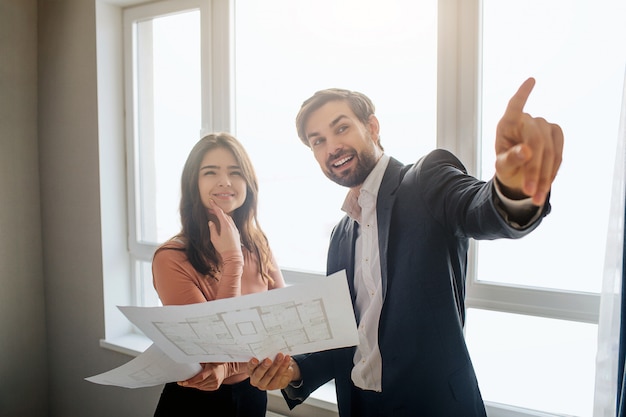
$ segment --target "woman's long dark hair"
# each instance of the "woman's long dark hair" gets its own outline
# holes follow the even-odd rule
[[[199,273],[210,276],[215,277],[220,268],[221,260],[210,239],[210,232],[208,226],[209,217],[207,209],[202,202],[198,186],[198,180],[201,164],[206,153],[217,148],[223,148],[232,152],[241,169],[241,173],[246,183],[247,191],[246,198],[242,206],[236,209],[231,215],[239,231],[243,246],[258,257],[259,271],[263,278],[273,282],[269,274],[272,264],[271,254],[267,238],[257,221],[258,181],[251,161],[246,151],[239,141],[228,133],[214,133],[204,137],[193,147],[184,166],[181,178],[181,191],[180,212],[182,228],[178,236],[185,242],[185,252],[191,264]]]

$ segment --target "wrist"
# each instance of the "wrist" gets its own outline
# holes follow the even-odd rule
[[[496,176],[494,178],[494,183],[497,190],[505,197],[512,200],[522,200],[530,197],[524,193],[522,189],[513,188],[506,185]]]
[[[299,388],[302,384],[302,378],[299,367],[296,361],[292,358],[290,358],[290,363],[289,367],[293,370],[292,378],[289,384],[295,388]]]
[[[301,388],[303,384],[303,380],[301,379],[297,380],[292,380],[288,385],[292,388],[296,389]]]

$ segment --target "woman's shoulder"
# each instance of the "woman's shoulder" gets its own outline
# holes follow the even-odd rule
[[[183,238],[177,236],[177,237],[172,238],[161,244],[157,250],[166,249],[173,249],[184,250],[186,245],[185,246],[185,242]]]
[[[161,244],[157,249],[154,254],[154,258],[161,257],[176,257],[174,258],[182,257],[186,258],[185,250],[186,246],[183,240],[179,237],[175,237]]]

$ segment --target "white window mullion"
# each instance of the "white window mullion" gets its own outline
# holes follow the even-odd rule
[[[209,47],[202,47],[202,81],[203,133],[223,131],[234,133],[235,120],[234,101],[234,11],[234,0],[213,0],[203,4],[201,17],[202,21],[202,43],[207,43]]]
[[[215,16],[211,9],[212,0],[177,0],[148,3],[125,9],[123,15],[126,93],[126,124],[128,223],[128,247],[132,279],[129,286],[133,302],[138,305],[155,305],[159,300],[151,285],[151,274],[149,266],[154,252],[160,243],[178,231],[175,193],[179,188],[179,180],[165,183],[163,179],[179,177],[186,153],[200,137],[203,126],[211,125],[210,106],[204,102],[204,97],[210,97],[213,73],[205,69],[211,61],[212,46],[210,41],[220,36],[203,36],[201,32],[211,33]],[[168,60],[168,37],[163,35],[164,26],[183,16],[191,16],[198,11],[197,38],[193,38],[195,28],[189,27],[190,31],[181,42],[189,47],[195,46],[202,56],[194,55],[194,49],[180,55],[183,65],[169,67],[163,63]],[[205,86],[205,92],[192,86],[197,73],[197,86]],[[164,204],[163,194],[174,196]],[[197,91],[198,102],[189,91]],[[198,116],[181,118],[180,115],[194,115]],[[163,160],[164,153],[171,161]],[[224,71],[231,71],[227,64]],[[222,104],[218,102],[216,107],[222,108]],[[178,87],[170,90],[169,85]],[[182,112],[178,106],[185,106]]]
[[[136,118],[134,135],[139,135],[144,139],[140,141],[134,140],[130,145],[135,167],[134,189],[141,193],[141,197],[134,193],[133,201],[135,209],[137,224],[131,231],[131,239],[135,242],[146,239],[152,241],[156,239],[156,227],[157,223],[156,214],[156,178],[151,173],[155,172],[154,125],[154,80],[152,75],[154,71],[153,26],[150,20],[141,25],[133,24],[136,52],[138,58],[135,62],[133,78],[136,87],[134,91],[137,97],[135,101],[135,112]],[[137,102],[143,103],[140,112],[137,108]]]
[[[127,158],[126,163],[128,210],[128,247],[131,252],[136,246],[138,215],[138,203],[135,196],[136,178],[136,171],[137,159],[135,141],[139,128],[138,126],[139,122],[135,117],[137,113],[138,101],[135,87],[137,83],[136,69],[137,65],[137,35],[135,32],[134,17],[129,13],[125,13],[123,26],[124,36],[124,45],[125,99],[126,116],[125,120],[126,124],[125,134],[126,138],[126,153]]]
[[[562,291],[534,288],[529,288],[473,282],[469,280],[466,301],[466,307],[471,308],[477,308],[511,313],[531,315],[548,318],[569,320],[596,324],[598,320],[599,308],[599,298],[598,294],[568,291]]]
[[[480,134],[478,119],[480,104],[480,67],[479,41],[480,17],[480,0],[440,0],[438,22],[438,66],[437,141],[438,147],[450,150],[462,161],[471,175],[477,175],[478,159],[480,150],[478,146]]]

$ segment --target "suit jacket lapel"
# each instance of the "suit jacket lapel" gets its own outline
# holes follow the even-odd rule
[[[355,305],[356,299],[356,293],[354,285],[355,254],[355,244],[358,233],[358,229],[359,225],[355,220],[350,219],[348,226],[348,232],[346,238],[348,243],[347,248],[348,251],[346,259],[350,259],[350,262],[348,264],[346,273],[349,278],[348,281],[353,305]]]
[[[355,302],[356,294],[354,284],[355,245],[358,229],[358,223],[346,215],[338,225],[339,230],[334,231],[338,239],[335,243],[331,238],[331,246],[329,247],[327,267],[327,276],[342,269],[346,270],[349,288],[353,303]]]
[[[395,193],[406,171],[411,166],[405,166],[394,158],[390,158],[389,163],[383,177],[379,190],[377,198],[377,214],[379,247],[381,270],[381,275],[383,290],[383,300],[385,299],[387,288],[387,273],[388,269],[387,261],[388,239],[389,235],[392,210],[395,200]]]

